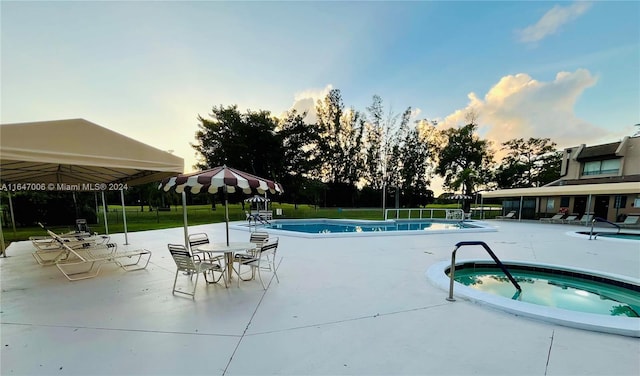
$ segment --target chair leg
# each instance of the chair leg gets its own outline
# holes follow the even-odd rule
[[[272,262],[270,264],[273,273],[276,279],[277,283],[279,283],[279,278],[278,278],[276,269],[275,260],[276,260],[275,253],[274,253]]]
[[[195,299],[195,295],[198,281],[200,273],[196,272],[193,274],[196,274],[196,278],[193,289],[191,296],[192,296],[192,299]]]
[[[178,274],[179,274],[179,270],[176,270],[176,274],[175,275],[173,287],[172,294],[175,294],[176,290],[175,288],[177,280]]]

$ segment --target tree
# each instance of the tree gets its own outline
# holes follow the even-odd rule
[[[390,122],[384,123],[384,109],[382,103],[382,98],[374,94],[372,104],[367,110],[369,116],[365,126],[365,136],[366,150],[364,159],[366,175],[363,177],[373,189],[378,189],[382,188],[384,176],[385,163],[384,159],[385,155],[386,139],[389,133],[388,128]]]
[[[459,128],[452,128],[445,130],[443,135],[446,139],[446,143],[441,149],[436,172],[444,178],[444,186],[454,191],[461,188],[464,194],[471,195],[475,192],[477,186],[481,185],[488,180],[489,168],[492,158],[489,148],[490,144],[487,140],[481,140],[475,133],[477,126],[474,113],[467,116],[468,124]]]
[[[555,150],[556,144],[548,138],[529,138],[527,141],[522,138],[517,138],[502,143],[502,150],[506,150],[507,154],[502,160],[500,165],[496,170],[495,176],[499,187],[504,188],[537,187],[543,185],[559,178],[561,157],[561,154]]]
[[[318,169],[320,160],[317,147],[318,139],[318,135],[316,128],[304,122],[307,113],[298,114],[294,109],[286,114],[279,124],[279,134],[282,145],[283,156],[282,157],[283,171],[284,175],[281,180],[285,187],[291,187],[285,190],[285,194],[293,199],[293,203],[297,205],[299,198],[309,194],[306,192],[302,192],[307,185],[308,178],[313,175],[313,171]]]
[[[323,100],[319,100],[316,107],[318,122],[318,148],[321,164],[319,175],[326,181],[332,183],[345,183],[349,185],[355,185],[362,175],[363,159],[362,147],[363,143],[364,119],[361,114],[353,109],[345,111],[340,91],[336,89],[332,89]]]
[[[275,179],[282,174],[282,143],[276,131],[277,122],[271,115],[269,111],[262,110],[255,112],[248,110],[244,115],[239,112],[236,105],[225,107],[221,106],[213,108],[209,119],[198,116],[200,122],[196,136],[196,143],[191,145],[200,155],[200,161],[193,167],[204,169],[225,164],[256,175]]]

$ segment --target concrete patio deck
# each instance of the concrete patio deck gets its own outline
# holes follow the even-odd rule
[[[486,241],[501,259],[560,264],[640,278],[640,244],[602,239],[591,241],[566,234],[585,227],[512,221],[488,221],[499,228],[499,232],[315,239],[280,236],[278,282],[273,281],[265,292],[258,280],[228,287],[199,283],[195,300],[171,294],[175,266],[165,245],[183,242],[183,228],[129,233],[129,249],[145,248],[154,252],[148,269],[128,273],[113,265],[105,267],[97,278],[70,283],[55,267],[42,267],[34,261],[30,242],[13,243],[7,250],[9,257],[0,259],[1,302],[0,321],[1,332],[0,373],[6,375],[252,375],[273,374],[306,375],[640,375],[640,339],[565,327],[516,316],[460,299],[452,303],[444,300],[448,293],[431,285],[424,273],[434,263],[450,259],[455,242],[466,240]],[[190,232],[207,232],[214,241],[224,239],[224,224],[190,226]],[[488,257],[481,248],[461,248],[457,260]],[[247,241],[249,233],[231,229],[230,238],[236,241]],[[125,241],[121,233],[111,236],[119,245]],[[181,276],[178,283],[188,284],[188,278]]]

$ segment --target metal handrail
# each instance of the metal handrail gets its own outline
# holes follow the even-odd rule
[[[454,280],[455,270],[455,256],[458,249],[463,246],[474,245],[481,245],[485,249],[518,291],[516,294],[517,296],[522,291],[520,286],[508,270],[505,265],[501,262],[490,248],[485,242],[479,241],[463,241],[457,243],[455,248],[452,253],[451,265],[450,272],[450,282],[449,295],[446,299],[449,301],[456,301],[453,297]]]
[[[258,214],[250,214],[247,218],[248,222],[249,220],[249,225],[251,225],[251,220],[253,219],[255,225],[257,225],[258,222],[260,222],[260,224],[270,224],[270,222],[269,221]]]
[[[592,235],[594,241],[598,235],[598,233],[596,233],[593,237],[593,232],[595,223],[598,222],[602,222],[610,224],[615,227],[617,228],[617,230],[616,234],[620,232],[621,228],[620,226],[603,218],[599,217],[594,217],[592,221],[591,222],[591,228],[590,233],[589,240],[592,240]]]

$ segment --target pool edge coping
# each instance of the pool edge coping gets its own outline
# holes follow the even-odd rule
[[[274,235],[287,236],[303,238],[321,239],[328,238],[361,237],[370,236],[396,236],[450,234],[453,232],[462,233],[497,232],[498,228],[486,222],[473,220],[469,221],[464,222],[471,222],[480,227],[449,230],[432,230],[428,231],[420,230],[384,231],[359,232],[309,233],[291,231],[268,228],[260,228],[260,231],[264,231]],[[250,231],[252,226],[244,221],[238,221],[229,223],[229,227],[237,230]],[[386,222],[394,220],[368,220],[358,219],[354,220],[344,219],[320,218],[307,219],[308,220],[320,221],[325,220],[337,221],[380,222]],[[282,218],[272,220],[275,221],[279,220],[286,221],[306,220],[304,219],[292,219]],[[415,218],[409,220],[431,220],[431,218]],[[461,222],[456,220],[448,220],[452,222]],[[443,219],[436,220],[447,221]]]

